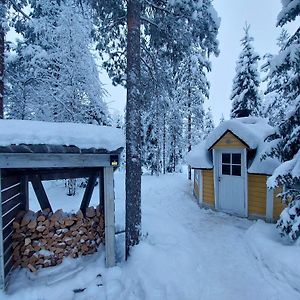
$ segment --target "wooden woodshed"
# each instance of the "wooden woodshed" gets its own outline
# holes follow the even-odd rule
[[[225,121],[212,131],[204,142],[194,147],[187,155],[187,162],[194,171],[194,179],[193,192],[200,206],[207,207],[217,210],[244,217],[253,218],[261,218],[271,222],[276,220],[283,209],[283,205],[278,197],[276,197],[281,190],[280,188],[274,189],[267,189],[267,180],[279,164],[277,159],[268,157],[264,160],[262,156],[266,151],[268,146],[266,139],[270,134],[274,133],[274,129],[269,125],[265,119],[253,117],[246,117]]]
[[[88,181],[80,209],[84,213],[89,204],[97,178],[99,183],[99,200],[100,208],[103,212],[105,225],[105,236],[106,266],[113,266],[115,262],[114,190],[113,172],[119,165],[119,158],[124,145],[124,138],[122,130],[110,127],[104,127],[93,125],[66,123],[54,123],[31,121],[9,120],[0,120],[0,204],[0,288],[5,289],[14,266],[12,258],[12,245],[13,223],[20,210],[28,210],[29,202],[28,183],[31,182],[42,210],[51,209],[51,201],[48,197],[42,183],[45,180],[52,180],[87,177]]]

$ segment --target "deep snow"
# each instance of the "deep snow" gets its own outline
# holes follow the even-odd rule
[[[153,300],[158,299],[166,300],[223,299],[300,299],[300,274],[293,267],[300,259],[299,246],[282,245],[274,225],[251,221],[199,208],[193,199],[191,183],[186,179],[187,175],[183,173],[163,176],[143,176],[142,182],[143,190],[142,212],[143,240],[132,252],[130,259],[126,262],[119,262],[117,267],[110,269],[104,269],[104,252],[74,260],[66,259],[62,265],[42,270],[36,275],[26,271],[16,272],[11,281],[8,295],[0,294],[0,300],[16,299],[29,300],[42,299],[122,299],[126,300],[145,299]],[[72,198],[63,196],[65,192],[62,187],[51,184],[47,189],[55,205],[67,208],[79,207],[80,194],[71,205]],[[124,208],[124,173],[116,172],[117,223],[122,227]],[[119,234],[117,243],[119,259],[123,250],[122,238]],[[283,258],[286,252],[295,260]],[[86,289],[79,293],[74,293],[73,289]],[[93,194],[93,201],[96,205],[97,192]]]

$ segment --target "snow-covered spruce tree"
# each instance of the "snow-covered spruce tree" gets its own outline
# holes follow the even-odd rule
[[[23,24],[21,32],[25,38],[18,50],[13,66],[18,65],[19,72],[23,70],[25,74],[18,72],[24,84],[21,90],[25,90],[23,103],[30,103],[34,100],[33,110],[30,115],[30,119],[58,121],[65,121],[104,124],[108,124],[107,110],[106,106],[102,100],[103,90],[101,86],[95,61],[90,51],[92,24],[89,11],[85,6],[77,6],[76,1],[72,0],[59,1],[55,0],[47,1],[38,1],[30,0],[30,4],[32,8],[31,20]],[[17,103],[20,92],[11,83],[12,87],[8,98],[8,106],[13,107]],[[10,71],[12,79],[16,68],[12,67]]]
[[[287,103],[285,100],[285,92],[282,88],[288,80],[289,74],[289,70],[283,70],[279,72],[275,71],[275,72],[270,73],[270,67],[274,56],[270,54],[268,54],[264,57],[266,60],[262,67],[262,71],[269,73],[266,78],[267,83],[267,87],[265,93],[265,97],[262,108],[262,116],[269,118],[269,123],[273,126],[277,126],[284,118],[285,113],[287,108]],[[289,37],[288,32],[283,28],[278,38],[277,43],[280,53],[285,50]]]
[[[288,72],[289,76],[287,81],[281,83],[281,88],[283,92],[284,98],[287,103],[287,110],[282,121],[277,128],[277,138],[272,142],[276,144],[269,155],[279,157],[282,163],[274,172],[272,176],[268,181],[268,187],[271,188],[282,185],[284,186],[284,191],[282,195],[282,200],[289,205],[283,210],[277,223],[278,228],[282,236],[287,236],[292,240],[296,240],[300,235],[300,139],[300,47],[300,30],[299,26],[295,33],[290,36],[283,50],[271,61],[269,77],[280,75],[279,74]],[[300,1],[283,0],[282,3],[282,9],[278,16],[277,26],[284,26],[286,23],[294,21],[300,14]]]
[[[205,139],[214,128],[215,128],[213,119],[212,114],[210,106],[205,114],[204,125],[203,139]]]
[[[241,41],[242,50],[237,61],[236,68],[236,74],[233,81],[232,93],[230,97],[232,101],[231,118],[235,118],[243,116],[251,115],[256,116],[260,114],[261,100],[258,89],[260,84],[260,80],[259,76],[257,63],[259,59],[259,55],[255,53],[252,45],[253,37],[250,36],[249,33],[250,26],[246,24],[244,31],[244,36]]]
[[[180,63],[178,74],[178,81],[177,83],[178,87],[176,95],[183,107],[184,113],[184,117],[187,123],[186,125],[185,123],[187,139],[187,150],[190,151],[192,146],[198,144],[203,137],[204,125],[204,101],[208,99],[209,93],[209,85],[206,74],[210,69],[210,64],[205,54],[201,52],[201,49],[191,49],[191,50]]]

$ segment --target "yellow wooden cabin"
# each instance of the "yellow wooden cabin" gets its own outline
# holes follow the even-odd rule
[[[187,155],[187,162],[194,171],[194,194],[200,206],[206,207],[244,217],[253,218],[261,218],[271,222],[276,220],[279,216],[283,208],[281,201],[277,196],[280,191],[280,188],[273,190],[267,188],[267,180],[279,163],[277,159],[271,158],[262,159],[262,156],[268,146],[266,139],[270,134],[274,133],[274,128],[267,124],[265,119],[253,117],[247,117],[225,121],[212,131],[204,142],[194,147]]]

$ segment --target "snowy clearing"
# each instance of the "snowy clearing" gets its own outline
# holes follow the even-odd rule
[[[273,224],[266,224],[261,221],[255,222],[199,208],[193,200],[191,184],[186,178],[186,173],[159,176],[143,176],[142,220],[144,237],[140,245],[134,249],[128,263],[120,262],[116,268],[104,269],[104,252],[76,259],[65,259],[62,265],[42,270],[36,275],[23,270],[14,274],[8,292],[14,291],[14,293],[5,295],[0,293],[0,298],[4,300],[19,299],[27,300],[44,299],[122,299],[126,300],[149,299],[191,300],[198,299],[300,299],[300,269],[294,263],[300,260],[299,246],[283,245]],[[51,183],[48,187],[50,201],[55,195],[55,209],[61,201],[61,207],[71,209],[79,205],[80,193],[75,199],[64,196],[65,190],[59,185]],[[124,174],[117,171],[115,175],[116,181],[117,222],[121,228],[124,221]],[[122,257],[122,237],[118,236],[118,257]],[[92,202],[96,204],[97,193],[94,193]],[[71,206],[70,199],[74,200]]]

